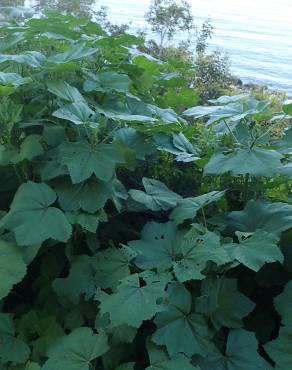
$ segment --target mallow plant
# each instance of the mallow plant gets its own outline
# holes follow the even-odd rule
[[[4,370],[138,370],[142,369],[171,370],[288,370],[292,362],[292,248],[292,202],[291,193],[292,161],[291,103],[276,111],[268,102],[256,100],[244,95],[221,97],[205,106],[198,106],[198,93],[187,86],[180,69],[137,51],[143,40],[131,35],[109,36],[94,22],[49,12],[44,18],[28,18],[18,23],[13,17],[0,27],[0,174],[0,367]],[[273,129],[284,122],[288,128],[279,136],[273,135]]]

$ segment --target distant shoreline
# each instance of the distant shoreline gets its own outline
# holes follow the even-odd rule
[[[241,79],[236,76],[232,76],[235,80],[235,87],[243,91],[244,92],[254,92],[262,90],[264,91],[264,90],[271,94],[273,94],[279,96],[283,95],[283,100],[292,100],[292,96],[289,92],[278,89],[274,89],[264,84],[254,83],[250,82],[244,83]]]

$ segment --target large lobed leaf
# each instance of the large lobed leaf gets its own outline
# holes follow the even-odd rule
[[[30,349],[28,345],[22,340],[16,337],[15,333],[15,329],[13,321],[11,314],[0,313],[0,339],[1,343],[0,350],[0,357],[1,363],[23,364],[28,360],[30,353]]]
[[[26,273],[26,265],[23,258],[20,248],[13,244],[0,239],[0,300],[7,296],[15,284],[19,283],[24,277]]]
[[[158,312],[164,310],[162,303],[157,303],[160,299],[160,301],[165,297],[165,293],[164,289],[165,285],[165,281],[148,281],[144,287],[139,280],[139,274],[134,274],[121,280],[121,282],[117,287],[117,291],[111,295],[103,296],[101,299],[100,309],[102,314],[108,313],[110,316],[112,326],[117,326],[125,324],[138,328],[144,320],[149,320]]]
[[[292,359],[292,350],[291,346],[292,336],[292,310],[291,306],[292,288],[292,283],[290,280],[286,285],[283,292],[275,298],[274,303],[275,307],[277,311],[281,316],[281,322],[284,326],[280,328],[280,330],[277,338],[270,342],[265,345],[265,349],[271,358],[275,361],[277,370],[281,370],[288,369],[291,363]]]
[[[61,164],[67,167],[73,184],[80,183],[94,175],[101,181],[108,181],[114,176],[116,165],[123,162],[123,161],[116,148],[111,144],[97,144],[96,146],[92,146],[86,141],[81,141],[79,142],[70,142],[64,143],[61,147]]]
[[[20,186],[14,198],[8,213],[0,222],[0,227],[13,231],[18,245],[23,246],[38,244],[43,242],[51,238],[65,243],[71,236],[71,226],[62,212],[57,208],[50,206],[55,202],[57,197],[55,192],[47,185],[43,183],[35,183],[30,181]]]
[[[133,189],[129,191],[129,195],[137,202],[142,204],[148,209],[155,211],[163,210],[166,211],[172,208],[174,208],[181,199],[181,196],[170,190],[166,185],[159,181],[154,179],[144,178],[143,177],[142,181],[146,192],[138,190],[133,190]]]
[[[241,263],[247,267],[257,272],[267,263],[277,262],[283,263],[284,257],[278,245],[278,237],[272,234],[270,234],[262,230],[257,230],[254,234],[246,236],[238,234],[240,241],[239,245],[234,245],[230,251],[232,256]]]
[[[203,281],[201,290],[202,296],[196,299],[197,311],[209,317],[216,329],[219,330],[222,326],[230,328],[239,328],[243,326],[242,319],[250,313],[255,308],[255,304],[240,292],[237,288],[237,281],[234,279],[220,278],[222,279],[206,279]]]
[[[177,279],[182,282],[194,279],[203,280],[204,276],[202,273],[208,261],[212,261],[220,266],[230,262],[230,258],[225,249],[221,247],[219,238],[215,234],[208,232],[204,235],[189,236],[183,232],[179,232],[174,224],[170,222],[163,224],[151,222],[143,227],[141,240],[132,241],[127,244],[135,251],[137,255],[134,263],[141,269],[172,269]]]
[[[118,92],[125,93],[129,91],[129,85],[131,84],[131,80],[127,75],[118,73],[113,71],[106,71],[102,72],[97,73],[99,74],[94,74],[90,73],[90,79],[86,80],[84,84],[84,90],[87,92],[95,91],[104,92],[116,91]]]
[[[165,345],[170,356],[174,356],[183,353],[190,357],[195,354],[205,355],[208,351],[210,343],[209,333],[207,323],[202,315],[195,313],[192,309],[192,302],[191,295],[183,285],[178,283],[174,283],[168,286],[168,293],[169,297],[167,310],[164,312],[158,313],[154,321],[157,326],[156,330],[152,336],[152,340],[159,345]]]
[[[195,197],[191,198],[186,198],[178,202],[177,206],[170,215],[170,218],[178,225],[182,223],[188,219],[194,219],[196,216],[198,211],[202,209],[206,206],[214,202],[218,201],[224,196],[225,192],[223,191],[214,191],[212,192]]]
[[[230,154],[225,155],[223,154],[217,154],[213,156],[205,167],[205,173],[219,175],[229,172],[233,175],[242,175],[249,174],[255,176],[264,176],[271,177],[277,172],[277,168],[281,165],[281,160],[283,156],[275,150],[255,149],[238,149]]]
[[[92,366],[91,362],[105,353],[109,350],[107,336],[102,332],[98,334],[93,333],[92,329],[85,327],[77,328],[70,334],[59,339],[49,351],[48,355],[49,359],[47,360],[42,368],[44,370],[63,370],[67,369],[86,370],[90,370]]]
[[[175,370],[179,369],[188,370],[200,370],[192,365],[189,358],[182,354],[179,354],[170,358],[162,347],[158,346],[151,342],[149,342],[147,346],[148,353],[150,360],[150,366],[144,370]]]
[[[250,200],[242,211],[234,211],[229,214],[229,224],[236,230],[244,232],[252,232],[260,229],[270,233],[278,234],[292,227],[292,205],[280,202],[270,203],[258,200]]]
[[[258,344],[254,334],[241,329],[239,329],[230,331],[227,341],[225,354],[218,352],[210,353],[206,358],[201,360],[199,364],[202,370],[242,370],[270,370],[273,368],[257,353]]]

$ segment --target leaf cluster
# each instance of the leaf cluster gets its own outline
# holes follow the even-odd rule
[[[198,94],[186,85],[179,66],[158,60],[137,50],[141,39],[131,35],[109,36],[97,23],[57,13],[48,13],[45,17],[1,26],[0,31],[0,126],[0,170],[2,177],[0,189],[0,367],[4,370],[138,370],[142,369],[231,370],[287,370],[292,362],[291,281],[292,200],[291,195],[292,162],[291,103],[276,110],[268,102],[255,100],[247,96],[225,96],[210,101],[208,106],[197,106]],[[272,128],[284,122],[288,125],[282,138],[272,139],[269,134]]]

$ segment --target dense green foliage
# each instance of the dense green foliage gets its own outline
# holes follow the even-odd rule
[[[247,96],[225,96],[209,102],[209,106],[197,106],[200,96],[187,84],[188,65],[174,60],[162,62],[136,50],[143,41],[135,36],[109,36],[95,23],[52,12],[46,18],[2,25],[0,43],[0,170],[1,174],[0,195],[0,367],[4,370],[138,370],[143,369],[192,370],[288,370],[291,363],[292,235],[291,161],[292,131],[288,128],[281,137],[270,137],[273,127],[291,122],[292,104],[276,110],[266,101],[258,101]]]
[[[228,55],[219,49],[209,52],[208,43],[213,35],[214,29],[208,18],[199,28],[195,23],[195,19],[191,12],[191,6],[187,0],[153,0],[145,17],[146,25],[151,27],[151,33],[145,28],[137,30],[137,36],[144,38],[144,43],[137,46],[139,50],[163,61],[174,59],[178,62],[192,67],[185,76],[189,86],[195,87],[200,94],[201,99],[204,103],[209,99],[217,98],[220,96],[235,92],[236,87],[240,81],[235,77],[231,75]],[[113,23],[109,17],[107,6],[93,7],[94,0],[36,0],[32,9],[19,6],[17,11],[12,6],[24,4],[23,0],[18,1],[10,0],[0,10],[0,17],[11,12],[20,18],[36,13],[38,17],[48,11],[56,11],[65,14],[94,19],[109,34],[113,36],[123,36],[130,30],[130,23]],[[180,42],[176,41],[179,36]]]

